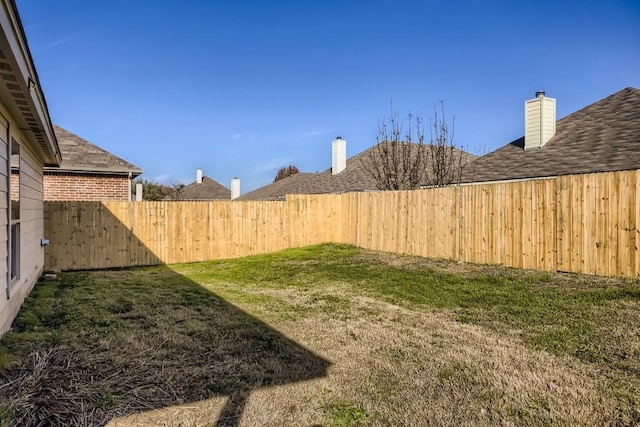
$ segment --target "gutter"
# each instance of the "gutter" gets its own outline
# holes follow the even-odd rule
[[[145,171],[138,169],[125,170],[121,169],[97,168],[84,168],[80,167],[76,168],[72,168],[56,167],[46,166],[42,169],[45,173],[54,174],[64,173],[73,174],[84,174],[107,175],[120,175],[135,178],[143,174]]]
[[[24,132],[34,147],[39,147],[44,157],[44,163],[58,165],[62,162],[62,157],[57,139],[55,135],[44,95],[40,83],[16,4],[14,0],[2,0],[2,11],[0,15],[3,36],[2,43],[7,49],[7,61],[14,66],[11,71],[16,78],[15,85],[20,87],[11,94],[15,97],[18,93],[22,94],[21,98],[27,101],[26,108],[20,107],[16,104],[10,108],[11,115],[17,120],[19,129]],[[32,113],[30,120],[26,118],[26,111]]]

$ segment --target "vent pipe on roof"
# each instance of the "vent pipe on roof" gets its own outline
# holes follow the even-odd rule
[[[332,142],[332,174],[338,174],[343,171],[346,167],[346,141],[339,136]]]
[[[556,99],[546,97],[544,91],[536,91],[535,98],[525,101],[525,137],[524,146],[525,150],[535,148],[541,148],[555,135],[556,129]]]
[[[200,168],[197,169],[196,183],[201,184],[202,182],[203,176],[202,169]]]
[[[234,177],[231,181],[231,200],[235,199],[240,196],[240,180],[238,177]]]

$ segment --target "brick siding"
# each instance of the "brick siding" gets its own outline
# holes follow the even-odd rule
[[[125,176],[94,175],[90,174],[55,174],[45,173],[43,181],[44,187],[44,201],[51,201],[129,201],[129,179]]]
[[[19,176],[17,172],[12,171],[11,176],[10,190],[11,192],[11,200],[18,200],[19,198]]]

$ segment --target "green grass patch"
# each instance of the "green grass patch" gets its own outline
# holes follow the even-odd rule
[[[323,403],[322,408],[329,419],[328,426],[331,427],[357,427],[363,425],[369,416],[365,409],[361,406],[352,404],[345,401],[332,401]]]
[[[312,292],[326,285],[342,284],[348,286],[351,291],[381,298],[393,303],[405,305],[419,305],[435,309],[449,309],[455,312],[459,321],[480,324],[500,331],[511,330],[520,331],[523,340],[534,349],[546,350],[556,355],[570,354],[589,362],[601,361],[615,356],[615,350],[609,346],[610,340],[602,326],[609,323],[624,325],[625,321],[616,314],[616,307],[623,302],[632,304],[636,312],[640,306],[640,281],[603,282],[583,276],[551,274],[547,272],[526,272],[513,269],[490,267],[479,269],[472,274],[461,274],[431,267],[395,266],[384,262],[384,257],[362,257],[363,251],[348,245],[326,244],[233,260],[216,261],[176,267],[178,270],[199,283],[216,283],[222,281],[239,285],[244,289],[287,289]]]
[[[613,371],[611,384],[602,393],[612,396],[624,407],[629,419],[637,419],[640,412],[640,398],[637,391],[640,386],[640,337],[634,333],[640,320],[640,280],[606,279],[581,275],[528,271],[490,266],[459,266],[447,261],[427,262],[422,259],[364,251],[348,245],[326,244],[233,260],[216,261],[177,267],[180,271],[199,283],[216,283],[223,281],[247,290],[275,289],[308,294],[311,302],[320,295],[324,287],[338,285],[354,295],[365,295],[412,308],[432,310],[446,309],[454,312],[459,322],[481,325],[501,333],[518,334],[526,345],[535,350],[544,350],[556,355],[570,355],[588,363],[598,364]],[[541,412],[529,407],[506,409],[515,420],[523,421],[532,413]],[[339,313],[348,311],[348,304],[339,303],[327,306]],[[299,310],[289,318],[295,320],[305,313]],[[626,380],[628,385],[619,387]]]
[[[5,347],[0,347],[0,371],[4,369],[8,364],[12,362],[15,358]]]

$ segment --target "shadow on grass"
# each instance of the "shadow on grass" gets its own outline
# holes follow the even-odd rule
[[[160,266],[114,271],[63,273],[59,280],[41,283],[35,289],[15,323],[15,331],[3,338],[2,343],[16,359],[2,374],[3,383],[0,394],[17,425],[101,425],[114,418],[142,411],[203,400],[218,396],[228,396],[226,405],[217,420],[218,425],[233,426],[238,425],[247,398],[252,390],[260,387],[293,383],[325,376],[329,363],[262,322],[169,268]]]
[[[226,396],[226,404],[216,421],[218,425],[233,426],[238,424],[248,397],[252,390],[263,386],[283,385],[325,376],[329,363],[259,320],[166,266],[118,270],[62,273],[58,280],[39,283],[27,300],[14,324],[13,331],[0,340],[0,425],[102,425],[116,418],[144,411]],[[134,226],[127,227],[100,201],[49,205],[45,211],[45,230],[52,240],[46,254],[50,267],[68,265],[79,270],[89,260],[97,265],[122,266],[137,264],[159,264],[160,260],[135,234]],[[203,236],[185,236],[174,245],[178,250],[207,243]],[[128,208],[146,209],[147,205],[138,204]]]

